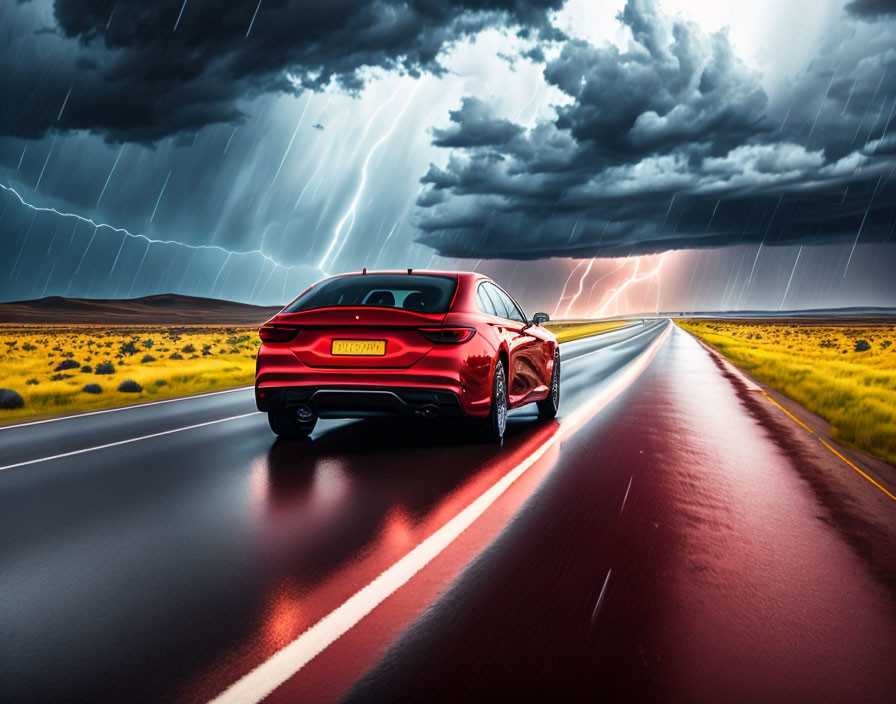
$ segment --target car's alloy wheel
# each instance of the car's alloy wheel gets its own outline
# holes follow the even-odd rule
[[[499,360],[496,364],[493,379],[492,401],[490,413],[484,421],[484,430],[486,438],[495,441],[501,441],[505,433],[508,408],[507,383],[503,362]]]
[[[544,419],[550,419],[556,416],[559,408],[560,394],[560,356],[558,351],[555,355],[549,394],[544,400],[537,402],[539,416]]]
[[[307,438],[313,430],[317,421],[316,417],[304,422],[299,420],[297,413],[291,409],[283,409],[285,410],[272,411],[268,412],[268,420],[272,431],[279,437],[286,439],[296,439]]]

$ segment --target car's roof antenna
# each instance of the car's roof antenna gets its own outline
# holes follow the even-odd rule
[[[365,266],[362,270],[362,275],[366,275],[367,273],[367,269]]]
[[[413,270],[410,266],[407,270],[408,275],[413,273]]]

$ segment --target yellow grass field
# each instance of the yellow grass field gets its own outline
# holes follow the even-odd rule
[[[615,320],[611,321],[601,321],[549,322],[544,326],[555,334],[559,342],[565,342],[585,337],[610,331],[626,325],[630,321]]]
[[[245,386],[253,384],[256,351],[260,343],[256,328],[226,327],[114,327],[0,326],[0,389],[11,389],[23,398],[24,406],[12,409],[0,408],[0,425],[30,419],[94,410]],[[607,331],[624,323],[610,322],[549,324],[563,341]],[[125,381],[135,382],[137,386],[125,385],[132,391],[118,390]]]
[[[711,320],[687,320],[678,324],[717,349],[730,360],[755,377],[830,422],[834,439],[896,464],[896,326],[889,324],[833,324],[783,322],[779,323]]]
[[[0,410],[0,424],[30,418],[85,411],[182,396],[251,384],[254,372],[254,358],[260,341],[255,329],[237,328],[92,328],[0,327],[0,388],[13,389],[26,401],[21,409]],[[117,390],[127,380],[135,382],[141,390],[128,392]],[[98,385],[100,393],[90,393],[83,390],[88,385]]]

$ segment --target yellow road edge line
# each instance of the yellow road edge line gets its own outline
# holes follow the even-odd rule
[[[765,390],[760,388],[759,390],[766,399],[781,410],[788,416],[814,436],[829,450],[840,459],[888,496],[891,499],[896,503],[896,496],[852,462],[828,443],[825,439],[816,432],[810,428],[768,394]]]
[[[896,501],[896,496],[845,457],[823,439],[819,435],[819,440],[832,452],[847,464],[854,469],[860,474],[877,487],[893,500]]]

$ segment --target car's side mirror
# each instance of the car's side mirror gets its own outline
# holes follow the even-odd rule
[[[531,323],[533,325],[538,326],[550,320],[549,314],[542,312],[538,312],[534,314]]]

